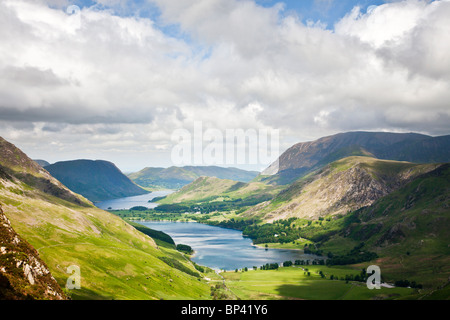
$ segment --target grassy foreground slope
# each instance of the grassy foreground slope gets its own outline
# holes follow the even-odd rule
[[[44,299],[55,300],[62,300],[66,298],[61,288],[54,279],[45,263],[40,259],[38,254],[34,248],[20,237],[11,226],[9,219],[4,214],[0,204],[0,300],[25,300],[33,299],[40,300]]]
[[[168,246],[160,246],[151,238],[145,235],[118,217],[96,208],[87,200],[71,192],[58,182],[12,145],[3,140],[1,145],[0,172],[0,203],[14,230],[37,250],[41,258],[47,265],[59,285],[64,288],[70,275],[66,272],[69,266],[76,265],[80,267],[81,275],[81,290],[65,290],[66,295],[74,299],[208,299],[210,292],[209,285],[199,278],[179,269],[195,271],[191,263],[180,253]],[[42,188],[37,188],[33,183],[40,180],[35,179],[42,179],[47,183],[37,184]],[[172,266],[184,265],[184,269]]]

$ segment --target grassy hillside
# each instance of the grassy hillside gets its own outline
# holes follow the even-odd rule
[[[153,168],[146,168],[138,172],[128,175],[129,178],[139,185],[151,189],[179,189],[201,177],[215,177],[221,179],[225,179],[243,182],[248,182],[255,178],[260,172],[248,171],[235,168],[226,168],[214,166],[187,166],[185,167]]]
[[[22,174],[20,163],[24,165],[23,171],[35,178],[48,174],[12,145],[4,143],[0,154],[13,155],[13,161],[0,159],[1,170],[0,175],[0,203],[13,228],[18,234],[35,248],[60,286],[64,288],[68,277],[67,268],[72,265],[80,266],[81,273],[81,290],[65,290],[65,294],[74,299],[208,299],[210,292],[209,285],[199,277],[193,265],[180,253],[169,246],[162,246],[118,217],[96,208],[88,201],[72,193],[62,185],[57,187],[76,198],[59,197],[42,189],[35,188],[27,183],[30,179]],[[14,165],[12,170],[8,165]]]
[[[12,227],[8,218],[4,214],[0,205],[0,300],[62,300],[67,298],[53,277],[45,263],[41,260],[36,250],[19,236]]]
[[[241,212],[248,208],[271,199],[279,191],[279,187],[267,185],[263,183],[257,182],[245,183],[208,177],[202,177],[176,192],[171,194],[163,199],[156,201],[161,204],[154,210],[160,212],[170,212],[174,213],[195,212],[209,213],[216,211],[236,211]]]
[[[127,177],[113,164],[106,161],[79,160],[59,162],[45,167],[46,170],[71,190],[84,196],[92,201],[99,201],[144,194],[148,192],[138,186]]]
[[[450,164],[445,164],[430,172],[420,176],[403,187],[380,199],[370,206],[357,211],[348,216],[342,230],[325,241],[322,248],[326,251],[335,247],[338,243],[342,244],[349,240],[356,243],[364,242],[366,250],[376,251],[381,258],[375,262],[382,266],[386,276],[397,279],[401,277],[430,285],[441,286],[446,284],[450,275],[450,235],[448,231],[450,227]]]

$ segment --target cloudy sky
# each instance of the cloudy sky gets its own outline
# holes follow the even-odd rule
[[[170,167],[174,131],[181,128],[193,133],[194,123],[201,122],[204,130],[213,129],[223,132],[228,129],[279,130],[281,152],[293,144],[340,132],[360,130],[372,131],[417,132],[433,135],[450,134],[450,1],[315,0],[289,1],[257,0],[91,0],[76,1],[55,0],[0,0],[0,136],[14,143],[31,157],[51,162],[75,159],[105,159],[113,162],[126,173],[148,166]],[[263,169],[261,164],[251,169]]]

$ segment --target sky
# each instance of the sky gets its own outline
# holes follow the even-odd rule
[[[253,130],[279,136],[279,153],[294,144],[341,132],[358,131],[418,132],[435,136],[450,134],[450,0],[361,1],[337,0],[274,1],[270,0],[78,0],[0,0],[0,136],[13,143],[34,159],[44,159],[50,162],[78,159],[101,159],[114,162],[123,172],[132,172],[147,167],[168,167],[174,164],[173,150],[179,143],[179,131],[193,135],[201,123],[203,134],[209,130],[215,134],[200,137],[204,142],[219,145],[218,135],[226,135],[227,130]],[[268,163],[231,163],[216,164],[262,171]]]

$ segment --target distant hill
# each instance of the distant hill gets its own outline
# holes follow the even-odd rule
[[[255,178],[260,173],[255,171],[248,171],[235,168],[226,168],[214,166],[188,166],[184,167],[154,168],[146,168],[138,172],[127,175],[129,178],[139,185],[143,187],[159,189],[161,188],[172,189],[179,189],[201,177],[214,177],[222,179],[232,180],[242,182],[248,182]]]
[[[35,159],[34,161],[42,167],[44,168],[45,167],[51,164],[45,160]]]
[[[49,173],[60,181],[71,190],[82,195],[92,201],[100,201],[117,198],[141,195],[149,192],[141,188],[134,183],[119,170],[113,163],[100,160],[76,160],[60,162],[44,167]]]
[[[351,156],[366,156],[389,160],[405,161],[419,163],[439,163],[450,162],[450,136],[434,137],[413,133],[402,134],[398,133],[370,132],[348,132],[326,137],[310,142],[296,144],[290,148],[279,157],[278,161],[262,172],[258,179],[271,183],[286,184],[291,183],[301,176],[320,168],[334,161]]]

